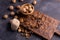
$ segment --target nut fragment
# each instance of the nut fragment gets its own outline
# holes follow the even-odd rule
[[[11,16],[15,15],[15,12],[12,11],[10,14]]]
[[[2,17],[5,19],[9,18],[8,17],[8,15],[6,14]]]
[[[33,5],[36,5],[37,3],[37,1],[35,0],[33,0]]]
[[[10,21],[11,25],[11,29],[13,30],[17,30],[20,24],[20,21],[17,19],[15,18]]]
[[[13,2],[11,3],[16,3],[16,0],[10,0]]]
[[[9,8],[10,10],[14,10],[14,6],[11,5]]]

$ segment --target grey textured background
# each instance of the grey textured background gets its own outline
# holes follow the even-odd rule
[[[6,20],[2,19],[2,16],[5,14],[9,14],[11,12],[6,9],[10,6],[8,5],[14,5],[15,6],[20,4],[21,5],[25,3],[32,3],[33,0],[24,0],[24,2],[18,2],[18,0],[16,4],[13,4],[9,2],[12,0],[0,0],[0,40],[46,40],[41,37],[37,36],[38,35],[32,34],[32,36],[28,39],[24,38],[26,37],[21,36],[21,34],[16,32],[14,32],[7,30],[7,23],[9,22],[10,18],[9,18]],[[37,5],[35,5],[35,10],[37,10],[43,12],[43,13],[48,15],[56,19],[60,20],[60,0],[37,0]],[[60,36],[54,34],[53,38],[50,40],[60,40]],[[60,30],[60,27],[58,27],[59,28]],[[9,25],[8,26],[9,28]]]

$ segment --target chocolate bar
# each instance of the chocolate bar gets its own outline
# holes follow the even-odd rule
[[[31,15],[28,15],[24,17],[23,15],[23,17],[24,21],[22,22],[21,23],[22,26],[30,30],[38,35],[43,37],[49,40],[52,38],[54,33],[58,33],[56,34],[60,35],[60,32],[57,28],[59,24],[59,21],[55,19],[44,14],[37,11],[33,11],[35,12]]]

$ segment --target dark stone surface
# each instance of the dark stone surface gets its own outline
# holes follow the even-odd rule
[[[7,19],[6,20],[2,19],[2,16],[5,14],[9,14],[10,12],[10,11],[6,9],[10,6],[8,5],[14,5],[15,6],[19,4],[21,5],[25,3],[32,3],[33,0],[24,0],[24,2],[18,2],[18,0],[16,4],[14,4],[10,3],[11,0],[0,0],[0,40],[45,40],[43,38],[38,36],[34,34],[32,34],[32,36],[28,39],[27,39],[24,37],[20,35],[22,34],[8,30],[7,31],[7,27],[11,26],[9,25],[7,25],[10,19],[10,17]],[[37,0],[37,5],[35,5],[35,10],[37,10],[43,12],[43,13],[48,15],[56,19],[60,20],[60,0]],[[52,39],[53,40],[60,40],[60,36],[56,35],[54,35]],[[60,30],[60,27],[58,27],[59,28]]]

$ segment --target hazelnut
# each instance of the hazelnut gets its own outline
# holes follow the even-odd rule
[[[29,38],[31,36],[29,35],[31,34],[27,33],[25,34],[26,38]]]
[[[19,28],[18,31],[19,32],[23,31]]]
[[[20,22],[24,22],[24,19],[22,18],[20,18]]]
[[[24,31],[27,33],[27,30]]]
[[[25,32],[24,29],[21,29],[21,32]]]
[[[8,17],[8,15],[6,14],[2,17],[5,19],[9,18]]]
[[[15,15],[15,12],[12,11],[10,14],[11,16]]]
[[[22,36],[25,36],[25,33],[21,33]]]
[[[10,0],[13,2],[11,3],[16,3],[16,0]]]
[[[29,9],[28,6],[25,6],[26,9]]]
[[[27,7],[31,8],[33,6],[30,5]]]
[[[14,18],[15,19],[10,20],[11,26],[12,31],[13,30],[17,30],[19,28],[20,22],[18,19]]]
[[[19,17],[15,15],[14,18],[18,19],[17,18]]]
[[[33,5],[37,4],[37,1],[35,0],[33,0]]]
[[[23,12],[27,12],[26,8],[23,8]]]
[[[17,5],[16,8],[19,9],[20,9],[20,5]]]
[[[11,5],[9,8],[10,10],[14,10],[14,6]]]
[[[29,31],[25,30],[25,33],[31,33]]]
[[[29,13],[31,13],[32,9],[31,7],[29,10]]]

